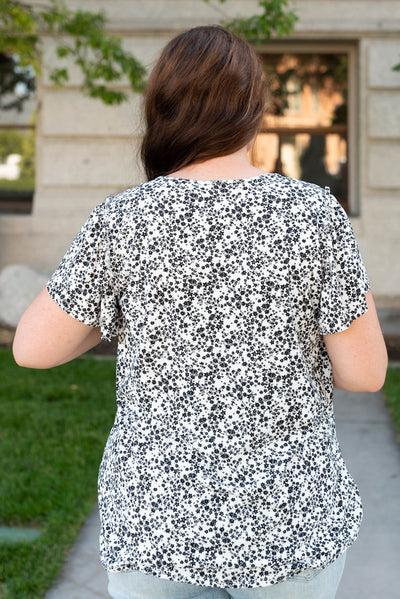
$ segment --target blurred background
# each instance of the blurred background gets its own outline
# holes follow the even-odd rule
[[[45,373],[16,368],[9,349],[19,316],[45,284],[93,207],[106,197],[146,180],[137,155],[142,132],[141,97],[146,77],[165,43],[180,31],[198,25],[224,22],[253,42],[263,64],[270,89],[264,120],[250,157],[256,167],[329,187],[349,215],[365,262],[392,362],[383,394],[335,393],[338,433],[346,462],[360,487],[365,507],[365,524],[351,553],[337,599],[373,599],[381,593],[388,599],[398,597],[398,561],[400,549],[400,467],[399,463],[400,399],[400,0],[269,0],[106,0],[0,1],[0,347],[0,417],[0,599],[42,599],[53,582],[79,530],[95,504],[98,465],[115,413],[114,393],[115,345],[101,344],[99,351],[111,357],[101,361],[98,355],[85,357]],[[45,599],[107,598],[105,576],[98,560],[98,519],[94,512],[90,524],[69,557],[57,583]]]

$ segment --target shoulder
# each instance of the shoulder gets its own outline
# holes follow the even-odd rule
[[[311,183],[294,178],[284,176],[274,173],[271,178],[267,178],[266,190],[270,198],[282,208],[288,216],[297,220],[298,224],[306,224],[311,221],[316,224],[323,213],[327,210],[328,194],[326,190],[319,185]]]
[[[149,210],[154,209],[155,204],[162,194],[162,180],[159,178],[133,186],[108,196],[94,208],[92,214],[102,220],[104,226],[108,226],[111,230],[127,220],[138,222]]]
[[[274,186],[278,189],[287,194],[290,198],[294,200],[298,199],[303,200],[321,199],[325,194],[325,189],[316,184],[307,182],[299,179],[284,176],[279,174],[273,173],[273,177],[272,181]]]
[[[153,200],[155,199],[163,186],[162,178],[158,178],[128,188],[107,197],[103,204],[108,211],[113,212],[128,210],[131,210],[136,207],[140,208],[145,205],[146,201]]]

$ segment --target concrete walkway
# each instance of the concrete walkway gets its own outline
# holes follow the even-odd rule
[[[350,471],[359,486],[364,506],[364,518],[357,542],[349,549],[345,571],[336,599],[375,599],[380,596],[389,599],[399,599],[400,517],[400,445],[396,438],[395,428],[389,416],[381,393],[370,394],[366,393],[355,394],[337,390],[335,398],[335,407],[338,435],[344,457]],[[81,531],[70,553],[55,585],[46,595],[44,599],[110,599],[107,590],[107,576],[99,561],[98,546],[99,525],[97,508],[95,509]]]

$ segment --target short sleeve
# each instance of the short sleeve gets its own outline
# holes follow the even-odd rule
[[[101,339],[109,341],[117,334],[118,322],[118,300],[110,263],[110,234],[106,216],[107,204],[110,198],[95,207],[77,235],[57,268],[51,277],[47,284],[48,291],[53,300],[67,313],[74,318],[87,325],[101,328]]]
[[[318,324],[320,333],[325,335],[337,333],[347,329],[354,320],[364,314],[368,309],[365,295],[370,288],[366,271],[350,221],[346,213],[335,197],[329,193],[329,188],[325,189],[324,209],[320,224],[321,256],[323,277],[319,308]]]

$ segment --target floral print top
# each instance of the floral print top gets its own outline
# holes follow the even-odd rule
[[[357,537],[362,516],[361,496],[342,458],[335,431],[332,373],[322,335],[341,332],[367,310],[368,280],[349,219],[328,188],[268,173],[247,179],[204,181],[161,176],[111,197],[95,207],[47,285],[50,295],[63,310],[86,325],[100,327],[103,340],[118,335],[116,415],[99,470],[100,544],[102,566],[113,572],[134,569],[171,580],[218,587],[257,587],[278,583],[308,567],[323,568],[335,560]]]

